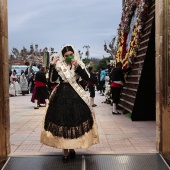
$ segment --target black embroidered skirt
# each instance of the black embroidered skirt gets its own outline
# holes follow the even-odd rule
[[[44,100],[49,98],[49,95],[48,90],[46,86],[42,86],[44,87],[36,87],[35,94],[35,99],[40,100],[38,99]]]
[[[44,130],[49,131],[55,136],[73,139],[79,137],[83,135],[87,132],[92,129],[93,123],[93,119],[91,113],[91,112],[88,106],[77,93],[72,87],[69,83],[61,83],[55,90],[52,94],[50,98],[49,106],[46,113],[44,125]]]

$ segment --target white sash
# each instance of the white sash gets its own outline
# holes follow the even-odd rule
[[[89,99],[88,96],[87,96],[85,91],[82,87],[78,85],[74,77],[73,77],[68,69],[64,63],[60,63],[60,65],[59,65],[61,69],[62,72],[69,83],[77,93],[83,100],[88,106],[93,114],[93,110],[89,103]]]

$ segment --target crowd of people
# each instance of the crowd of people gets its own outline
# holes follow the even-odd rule
[[[101,96],[106,96],[106,102],[107,102],[113,105],[112,114],[120,114],[116,108],[119,101],[120,95],[124,82],[124,73],[128,72],[132,68],[122,69],[122,63],[118,62],[115,67],[111,64],[108,69],[108,73],[102,68],[97,72],[95,73],[92,66],[87,68],[81,60],[78,53],[73,46],[67,45],[62,47],[60,56],[56,55],[50,63],[49,70],[47,73],[46,67],[42,66],[40,70],[35,74],[31,74],[28,80],[24,71],[18,79],[15,69],[10,76],[10,88],[9,93],[14,96],[20,94],[24,95],[32,92],[31,102],[35,103],[34,109],[39,109],[42,105],[46,106],[41,135],[41,143],[53,147],[63,149],[63,162],[66,163],[71,159],[75,159],[76,155],[75,149],[85,149],[99,142],[98,132],[93,107],[96,107],[95,100],[95,92],[98,91]],[[88,97],[86,90],[90,91]]]
[[[132,69],[132,65],[125,69],[122,68],[122,64],[123,63],[119,62],[115,65],[112,64],[112,63],[108,65],[108,70],[107,74],[105,70],[101,68],[98,72],[91,74],[92,70],[92,67],[89,67],[90,78],[88,84],[88,88],[90,92],[90,102],[92,103],[92,107],[98,106],[94,104],[95,90],[100,92],[101,96],[105,96],[105,100],[104,103],[110,104],[113,106],[112,113],[113,114],[121,114],[117,109],[119,100],[120,100],[121,91],[122,91],[125,80],[124,78],[126,73],[127,73]],[[95,79],[92,77],[96,77]],[[91,80],[92,78],[93,80],[93,81]]]
[[[93,108],[97,106],[94,102],[95,95],[95,91],[100,91],[98,92],[102,95],[100,96],[105,96],[106,100],[103,102],[113,105],[113,114],[121,114],[116,110],[116,106],[119,101],[120,95],[124,82],[124,74],[132,69],[131,68],[130,66],[128,69],[122,69],[122,63],[120,62],[116,64],[116,66],[111,63],[108,67],[107,72],[102,68],[100,68],[98,72],[94,72],[93,70],[93,66],[88,67],[88,71],[91,77],[87,80],[82,79],[78,82],[86,91],[88,90],[90,94],[89,96],[90,98],[90,104]],[[24,95],[27,94],[32,93],[31,102],[35,103],[35,107],[33,108],[37,109],[43,105],[46,106],[47,100],[49,96],[53,90],[59,83],[59,79],[56,78],[58,77],[54,77],[56,70],[51,68],[50,66],[50,70],[45,70],[47,69],[43,66],[39,72],[38,72],[36,77],[35,73],[31,73],[29,77],[27,69],[26,71],[22,70],[21,72],[21,76],[17,76],[16,73],[17,74],[15,70],[14,70],[10,72],[9,81],[9,92],[10,96],[16,96],[20,94]],[[37,92],[43,88],[37,88],[41,86],[47,90],[42,90],[42,92]],[[52,73],[54,75],[51,77]],[[41,95],[37,96],[40,93]],[[50,77],[49,79],[47,78]],[[45,92],[46,94],[43,93]],[[45,98],[43,97],[46,96]]]
[[[24,71],[20,74],[22,75],[18,77],[16,71],[17,70],[14,70],[10,72],[9,77],[9,95],[12,96],[17,96],[19,94],[26,95],[24,94],[29,94],[29,86],[27,78]]]

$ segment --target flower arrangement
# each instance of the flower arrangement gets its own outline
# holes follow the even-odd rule
[[[148,10],[149,0],[134,0],[133,2],[131,1],[126,1],[124,6],[122,10],[123,12],[122,11],[121,23],[119,24],[118,33],[117,49],[116,56],[116,60],[117,62],[121,61],[123,63],[123,67],[126,68],[129,63],[133,63],[135,57],[139,48],[140,38],[141,40],[142,33],[141,33],[147,13]],[[126,45],[128,35],[130,30],[130,28],[131,20],[135,12],[136,10],[136,21],[132,29],[132,34],[131,38],[129,42],[129,47],[128,49],[126,48],[127,44]]]

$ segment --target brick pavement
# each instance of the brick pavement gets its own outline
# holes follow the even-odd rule
[[[105,99],[105,97],[100,95],[96,92],[95,102],[98,106],[94,108],[98,126],[100,141],[100,143],[86,150],[78,150],[79,153],[116,153],[156,153],[156,125],[155,121],[141,121],[134,122],[129,118],[128,118],[123,115],[112,115],[112,106],[108,104],[102,103]],[[31,94],[23,96],[21,95],[14,97],[10,97],[10,133],[11,151],[11,155],[17,155],[56,154],[61,154],[61,149],[54,148],[43,145],[39,142],[40,138],[41,129],[42,121],[44,115],[45,107],[41,107],[38,109],[34,110],[34,104],[30,102]],[[87,92],[88,96],[90,94]]]

